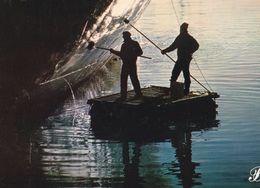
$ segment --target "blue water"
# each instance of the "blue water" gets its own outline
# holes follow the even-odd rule
[[[139,29],[159,46],[164,48],[171,44],[179,32],[179,23],[185,21],[189,23],[189,32],[200,42],[200,48],[194,56],[196,61],[212,89],[220,94],[217,104],[219,105],[216,120],[197,123],[187,121],[168,123],[174,129],[171,137],[159,140],[152,140],[141,142],[130,142],[126,143],[116,140],[97,138],[90,128],[91,121],[88,111],[87,99],[100,95],[112,93],[119,91],[119,78],[120,68],[119,64],[113,64],[105,69],[77,92],[75,101],[68,99],[63,106],[41,123],[39,128],[32,133],[31,138],[32,142],[31,165],[39,174],[39,179],[31,181],[44,187],[187,187],[260,187],[260,182],[249,183],[248,179],[252,168],[260,165],[260,132],[259,128],[260,124],[260,73],[260,56],[259,52],[260,46],[260,1],[254,0],[211,0],[207,1],[195,0],[179,1],[163,0],[157,1],[153,0],[150,4],[135,25]],[[138,68],[141,86],[156,85],[168,86],[173,63],[136,31],[131,29],[134,38],[139,41],[144,51],[144,55],[151,56],[154,60],[139,59]],[[191,74],[207,86],[194,60],[191,66]],[[189,131],[176,129],[176,126],[181,127],[190,126],[196,127],[201,126],[205,128]],[[204,90],[196,82],[192,80],[192,90]],[[171,52],[171,56],[176,60],[176,52]]]

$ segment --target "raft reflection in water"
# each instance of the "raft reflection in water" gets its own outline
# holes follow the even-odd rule
[[[201,132],[210,130],[218,127],[219,121],[212,117],[205,117],[195,120],[173,121],[169,119],[154,119],[154,117],[147,117],[146,122],[135,122],[135,124],[130,124],[119,122],[111,122],[106,121],[102,122],[93,121],[91,124],[93,132],[97,138],[109,140],[120,140],[122,143],[122,151],[124,167],[124,183],[125,187],[144,187],[152,185],[159,186],[163,185],[167,182],[154,182],[151,177],[144,175],[142,169],[147,170],[148,167],[144,167],[144,163],[149,163],[149,159],[151,154],[147,154],[145,148],[148,145],[155,142],[158,143],[170,140],[173,148],[175,148],[175,161],[164,163],[159,167],[168,167],[164,175],[170,176],[173,175],[173,179],[177,178],[178,180],[174,184],[180,185],[183,187],[192,187],[196,185],[201,185],[200,179],[202,174],[196,171],[196,167],[201,164],[192,161],[192,132]],[[160,169],[149,169],[152,171],[160,171]],[[132,151],[132,157],[130,157],[129,151]],[[150,168],[157,168],[152,165]]]

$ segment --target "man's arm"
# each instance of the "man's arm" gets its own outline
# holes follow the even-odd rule
[[[178,47],[178,40],[179,42],[178,38],[178,36],[171,45],[163,50],[161,50],[161,53],[164,54],[168,52],[170,52],[174,50]]]
[[[141,48],[139,43],[137,42],[135,42],[135,46],[134,50],[137,56],[141,56],[143,53],[142,49]]]
[[[112,53],[120,57],[121,57],[121,52],[113,49],[111,47],[110,52]]]
[[[199,49],[199,44],[196,39],[192,37],[193,42],[192,43],[191,50],[191,54],[192,54]]]

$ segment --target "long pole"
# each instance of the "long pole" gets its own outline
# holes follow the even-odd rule
[[[96,46],[97,49],[108,50],[109,52],[110,49],[109,48],[101,47]],[[153,59],[150,57],[141,55],[141,56],[138,57],[149,59]]]
[[[144,37],[150,42],[157,48],[161,51],[162,49],[151,40],[144,34],[138,29],[129,22],[129,20],[125,19],[124,18],[124,22],[127,24],[128,24],[133,28]],[[190,77],[194,80],[205,89],[208,90],[206,91],[210,93],[212,92],[208,89],[200,82],[194,77],[190,74]],[[167,54],[165,54],[167,57],[175,63],[177,62],[172,58],[172,57]]]

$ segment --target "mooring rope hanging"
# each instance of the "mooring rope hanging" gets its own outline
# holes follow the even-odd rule
[[[196,59],[194,57],[193,59],[199,71],[207,85],[212,92],[213,90],[208,82],[205,77],[197,62],[196,63]],[[176,20],[179,26],[180,26],[180,21],[178,17],[177,12],[175,8],[173,0],[171,0],[171,4],[175,15],[176,16]]]
[[[76,105],[76,100],[75,95],[73,89],[71,85],[68,81],[67,79],[63,78],[64,82],[65,81],[69,88],[72,96],[74,108],[75,111],[74,112],[72,123],[72,127],[73,126],[75,125],[76,113],[76,108],[77,110]]]

